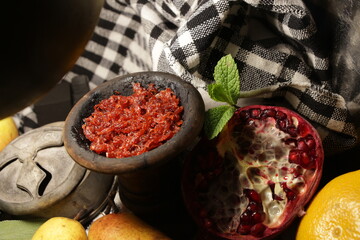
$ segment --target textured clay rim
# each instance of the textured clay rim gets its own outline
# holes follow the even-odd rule
[[[86,168],[95,171],[103,173],[116,174],[132,172],[138,170],[147,168],[151,166],[162,164],[174,158],[179,154],[193,145],[201,131],[203,126],[205,109],[203,100],[200,94],[191,84],[184,81],[179,77],[170,73],[158,72],[139,72],[117,77],[100,85],[83,96],[74,106],[69,113],[65,121],[64,132],[64,145],[69,154],[77,163]],[[120,159],[114,158],[108,158],[93,152],[88,147],[89,143],[85,138],[81,126],[83,123],[83,119],[91,114],[94,106],[103,99],[107,98],[114,94],[114,90],[122,94],[132,94],[132,82],[139,82],[144,86],[150,83],[154,83],[157,87],[161,88],[170,87],[180,99],[180,103],[184,107],[183,120],[184,121],[179,132],[164,144],[150,151],[137,156],[129,157]]]

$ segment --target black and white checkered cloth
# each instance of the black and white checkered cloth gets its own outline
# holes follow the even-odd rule
[[[332,0],[323,1],[317,0],[308,1],[292,0],[247,0],[239,1],[217,0],[151,0],[106,0],[93,36],[71,72],[64,77],[69,81],[76,75],[88,75],[91,88],[118,75],[139,71],[152,70],[171,72],[192,83],[202,94],[207,107],[215,105],[206,93],[206,86],[213,81],[213,71],[218,59],[227,54],[232,54],[238,65],[244,97],[264,98],[268,99],[281,98],[302,115],[312,121],[319,131],[327,154],[336,153],[353,147],[358,143],[360,118],[360,60],[360,14],[360,2],[347,0],[342,1]],[[31,118],[36,122],[36,118],[28,108],[18,115],[24,125]]]

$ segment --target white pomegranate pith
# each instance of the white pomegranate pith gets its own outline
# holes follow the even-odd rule
[[[230,165],[224,167],[224,172],[235,167],[240,173],[238,180],[239,184],[239,195],[241,203],[236,215],[233,216],[233,221],[238,222],[242,213],[244,213],[249,203],[248,199],[243,192],[243,189],[253,189],[260,195],[264,212],[266,217],[263,223],[269,226],[276,223],[279,217],[283,212],[287,201],[286,194],[280,183],[286,183],[287,187],[291,189],[296,188],[298,193],[301,193],[304,181],[302,174],[306,170],[299,165],[288,161],[289,151],[295,147],[287,144],[282,140],[290,138],[290,135],[276,128],[276,122],[273,118],[269,118],[264,121],[255,120],[251,123],[255,126],[253,139],[248,139],[253,142],[248,146],[251,151],[244,155],[239,153],[239,146],[233,138],[234,135],[231,129],[224,130],[220,138],[217,148],[219,155],[224,158],[232,156],[233,160]],[[210,191],[212,195],[214,192],[224,195],[221,191],[222,184],[219,182],[220,185],[216,186],[216,184],[212,185]],[[237,230],[239,224],[229,224],[232,228],[228,229],[224,226],[219,226],[221,229],[232,232]],[[229,216],[231,216],[232,206],[226,205],[231,209]],[[278,199],[273,199],[275,194]]]

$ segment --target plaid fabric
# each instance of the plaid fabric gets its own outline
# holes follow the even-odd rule
[[[139,71],[152,70],[171,72],[192,83],[201,93],[208,108],[217,104],[209,98],[206,92],[206,86],[214,80],[212,74],[217,61],[224,55],[231,54],[237,62],[240,74],[243,97],[249,99],[265,98],[270,102],[275,99],[280,99],[311,121],[317,128],[323,140],[326,153],[331,154],[351,148],[358,143],[360,116],[360,87],[358,83],[360,66],[356,58],[360,52],[353,39],[359,36],[360,26],[355,24],[357,13],[354,9],[359,9],[359,3],[347,0],[338,3],[334,0],[323,1],[277,0],[246,0],[240,1],[210,0],[206,1],[196,0],[185,1],[181,0],[170,1],[164,0],[129,0],[123,1],[107,0],[101,12],[100,19],[93,36],[74,68],[64,78],[69,81],[76,75],[85,75],[89,77],[91,88],[118,75]],[[18,113],[19,123],[25,125],[29,118],[36,122],[36,118],[27,116],[32,112],[27,108],[27,114]]]

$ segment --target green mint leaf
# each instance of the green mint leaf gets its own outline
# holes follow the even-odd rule
[[[231,105],[235,105],[240,95],[240,86],[239,75],[236,63],[230,54],[228,54],[220,59],[215,67],[214,72],[215,85],[220,85],[223,87],[215,86],[216,91],[212,90],[215,94],[216,92],[214,100],[218,101],[218,96],[224,96],[226,99],[221,98],[220,97],[221,101],[227,102]],[[209,92],[210,96],[213,94]],[[218,92],[221,91],[221,93]]]
[[[208,92],[211,98],[216,101],[221,102],[227,102],[227,97],[225,93],[225,90],[222,85],[214,83],[215,84],[212,84],[208,85]]]
[[[236,109],[234,106],[226,105],[222,105],[224,106],[220,106],[213,108],[209,109],[206,113],[205,117],[205,121],[204,128],[206,136],[210,139],[212,139],[216,137],[222,130],[227,123],[233,115]]]

